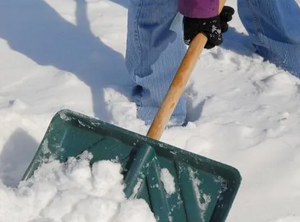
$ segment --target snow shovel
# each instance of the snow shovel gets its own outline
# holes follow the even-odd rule
[[[26,180],[32,176],[37,168],[54,159],[65,163],[69,157],[77,157],[85,151],[92,153],[91,166],[95,161],[108,160],[116,161],[121,164],[124,177],[125,193],[128,198],[143,198],[149,205],[157,221],[162,222],[220,222],[225,221],[240,185],[241,177],[237,169],[230,166],[178,148],[159,141],[163,131],[178,101],[181,94],[207,40],[204,35],[200,34],[192,42],[187,52],[163,102],[146,136],[141,135],[88,116],[69,110],[61,110],[54,116],[34,157],[22,179]]]

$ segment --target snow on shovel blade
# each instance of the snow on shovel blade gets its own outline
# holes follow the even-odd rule
[[[64,162],[70,157],[76,157],[88,150],[93,156],[91,163],[102,160],[117,160],[122,166],[125,184],[124,192],[128,198],[143,198],[149,205],[157,220],[161,222],[220,222],[225,221],[240,185],[241,177],[238,171],[232,167],[167,144],[149,138],[84,115],[68,110],[60,110],[53,118],[34,158],[23,176],[23,180],[30,178],[36,169],[43,164],[55,159]]]

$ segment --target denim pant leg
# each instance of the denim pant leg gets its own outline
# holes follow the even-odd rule
[[[253,45],[257,48],[257,53],[261,55],[266,59],[278,66],[300,77],[300,8],[294,0],[238,0],[238,11],[242,22],[252,39]]]
[[[161,104],[172,80],[186,51],[186,47],[183,42],[182,37],[182,19],[178,12],[178,5],[177,0],[130,0],[128,10],[128,27],[126,56],[125,60],[129,74],[132,79],[139,87],[134,91],[133,96],[134,100],[137,104],[138,110],[138,117],[143,120],[147,125],[151,123]],[[181,97],[173,113],[171,119],[174,124],[179,125],[185,121],[186,115],[186,105],[183,97]]]

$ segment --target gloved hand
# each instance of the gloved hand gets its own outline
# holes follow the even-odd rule
[[[229,26],[228,23],[229,22],[231,21],[233,16],[235,12],[235,11],[232,7],[228,6],[224,6],[220,14],[221,26],[222,33],[228,32],[227,31]]]
[[[185,44],[189,45],[190,43],[197,34],[202,33],[206,35],[208,39],[207,43],[205,46],[206,49],[210,49],[218,45],[222,45],[223,39],[222,33],[226,32],[228,29],[228,22],[232,20],[232,17],[234,13],[234,9],[233,8],[228,6],[224,6],[222,12],[217,16],[210,18],[191,18],[184,16],[183,20],[184,34],[184,40]]]

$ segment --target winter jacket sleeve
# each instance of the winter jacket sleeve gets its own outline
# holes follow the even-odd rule
[[[193,18],[206,18],[213,17],[218,15],[219,4],[219,0],[178,0],[179,12],[185,16]]]

